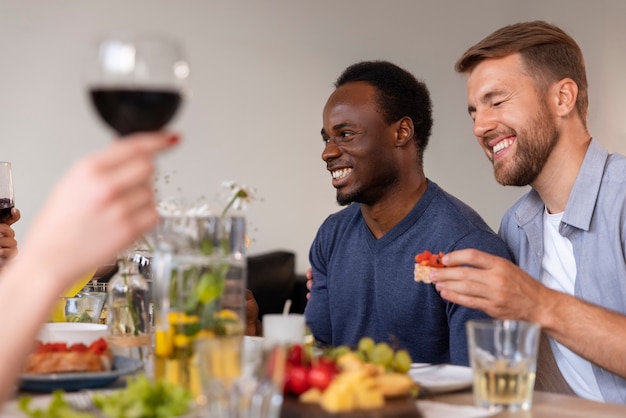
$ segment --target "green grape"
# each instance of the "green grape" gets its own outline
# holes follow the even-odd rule
[[[394,371],[402,373],[407,373],[411,366],[412,360],[409,353],[405,350],[400,350],[396,351],[393,358],[392,367]]]
[[[345,345],[341,345],[341,346],[334,347],[330,352],[330,356],[334,359],[338,358],[342,355],[350,352],[351,350],[349,346]]]
[[[363,337],[359,340],[357,348],[359,352],[363,354],[363,356],[366,360],[370,355],[375,345],[375,344],[374,340],[370,337]]]
[[[363,337],[359,340],[358,345],[358,350],[365,352],[370,352],[372,348],[373,348],[375,344],[374,340],[370,337]]]
[[[375,345],[372,350],[369,357],[371,362],[377,364],[384,366],[386,368],[390,368],[393,360],[394,354],[393,350],[387,343],[381,342]]]

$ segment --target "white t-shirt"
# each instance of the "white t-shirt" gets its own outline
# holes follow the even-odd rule
[[[544,213],[544,232],[543,236],[544,248],[544,254],[542,262],[543,272],[541,279],[543,284],[549,288],[573,295],[576,276],[576,266],[572,244],[567,238],[559,234],[558,230],[563,214],[562,212],[557,214],[549,214],[546,209]],[[557,364],[563,376],[577,395],[581,397],[600,401],[604,401],[592,369],[591,363],[584,359],[553,339],[548,338]]]

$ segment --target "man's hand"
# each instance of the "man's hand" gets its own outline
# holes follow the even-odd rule
[[[312,269],[313,268],[309,267],[306,272],[305,275],[307,280],[306,281],[307,293],[306,295],[307,301],[310,297],[310,291],[313,285],[313,274]]]
[[[442,261],[448,268],[435,269],[430,273],[430,277],[443,298],[452,302],[468,307],[481,310],[494,318],[503,319],[516,319],[539,322],[539,316],[543,309],[551,305],[549,294],[551,291],[511,262],[505,259],[473,249],[467,249],[449,253],[444,256]]]
[[[260,321],[258,317],[259,313],[259,308],[257,303],[251,291],[248,288],[246,291],[246,325],[245,334],[249,336],[262,336],[262,330]]]
[[[461,305],[481,310],[498,319],[515,319],[538,323],[548,335],[591,362],[626,379],[626,364],[623,360],[624,348],[623,337],[626,333],[626,316],[620,313],[608,310],[568,294],[551,289],[546,287],[509,261],[493,255],[470,249],[452,252],[444,256],[442,260],[448,268],[435,269],[430,273],[430,277],[443,298]]]

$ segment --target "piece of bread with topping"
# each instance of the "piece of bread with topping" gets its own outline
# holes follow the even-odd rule
[[[425,249],[425,251],[415,256],[414,279],[416,282],[431,283],[429,275],[430,271],[434,268],[443,268],[446,266],[442,263],[441,259],[445,253],[441,252],[435,254]]]
[[[106,341],[102,338],[91,343],[88,347],[84,344],[80,343],[69,346],[65,343],[43,343],[38,340],[36,348],[28,357],[26,365],[24,369],[24,373],[29,374],[42,374],[61,373],[84,372],[100,372],[112,370],[113,364],[113,356]]]

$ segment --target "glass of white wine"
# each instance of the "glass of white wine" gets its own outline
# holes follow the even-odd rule
[[[531,409],[535,377],[538,346],[541,329],[539,325],[523,321],[484,319],[486,320],[471,320],[466,323],[470,362],[473,370],[473,389],[475,404],[494,410],[506,410],[510,411],[527,410]]]

